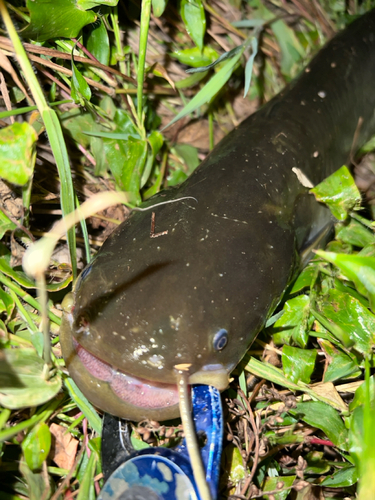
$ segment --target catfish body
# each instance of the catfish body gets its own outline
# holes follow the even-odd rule
[[[328,211],[316,202],[306,187],[307,180],[314,186],[349,160],[350,153],[364,143],[375,130],[375,10],[353,23],[324,47],[295,81],[223,139],[207,158],[181,186],[160,193],[142,205],[149,211],[134,212],[106,241],[92,262],[82,273],[73,292],[66,301],[61,336],[63,354],[72,377],[87,397],[101,409],[124,418],[137,420],[148,417],[162,420],[178,416],[175,365],[189,366],[190,382],[213,385],[222,390],[227,386],[229,373],[238,363],[276,306],[299,264],[299,254],[332,222]]]

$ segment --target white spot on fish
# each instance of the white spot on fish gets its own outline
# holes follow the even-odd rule
[[[180,317],[176,318],[176,319],[171,316],[170,317],[170,324],[171,328],[177,331],[179,330],[180,322],[181,318]]]
[[[147,363],[152,366],[156,368],[161,369],[164,367],[163,363],[164,357],[160,355],[153,355],[148,358]]]
[[[326,92],[324,91],[319,91],[318,94],[319,97],[323,99],[326,97]]]
[[[134,359],[137,360],[139,359],[139,357],[148,352],[149,352],[149,350],[146,346],[142,345],[143,346],[140,346],[136,349],[134,350],[133,355]]]
[[[319,152],[317,151],[316,150],[313,154],[313,157],[316,158],[319,156]]]
[[[119,335],[118,334],[118,333],[114,331],[111,333],[115,336]]]

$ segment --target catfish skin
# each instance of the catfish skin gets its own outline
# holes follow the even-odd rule
[[[178,406],[173,398],[163,405],[152,402],[152,388],[138,405],[121,400],[111,390],[109,382],[96,379],[87,372],[73,346],[72,336],[86,350],[114,368],[153,383],[176,385],[174,366],[181,363],[189,364],[190,382],[212,384],[221,390],[226,387],[231,370],[237,365],[274,309],[299,265],[299,254],[332,222],[328,211],[317,203],[294,173],[301,172],[314,186],[348,161],[351,153],[364,143],[375,130],[375,14],[374,10],[352,23],[321,50],[299,77],[267,104],[224,138],[192,175],[179,187],[160,193],[142,205],[153,207],[150,211],[134,212],[107,240],[90,265],[83,272],[66,304],[61,335],[63,353],[71,375],[88,398],[101,409],[122,417],[136,420],[148,417],[161,420],[178,416]],[[151,213],[155,213],[155,231],[166,232],[158,237],[150,237]],[[160,204],[183,197],[192,197],[174,203]]]

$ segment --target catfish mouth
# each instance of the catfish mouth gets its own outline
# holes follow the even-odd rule
[[[84,348],[72,337],[74,350],[85,368],[96,380],[100,388],[100,381],[107,383],[110,388],[115,395],[126,403],[147,410],[155,410],[178,405],[179,399],[177,388],[177,384],[166,384],[151,381],[135,377],[117,369],[90,353]]]

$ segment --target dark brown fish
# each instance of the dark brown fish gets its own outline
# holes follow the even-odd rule
[[[154,418],[163,420],[179,415],[174,366],[180,364],[189,364],[190,383],[210,384],[221,390],[227,386],[229,374],[241,359],[276,306],[300,263],[300,254],[332,223],[327,210],[316,202],[305,186],[309,182],[315,185],[348,161],[350,152],[364,143],[375,130],[375,9],[353,23],[325,46],[296,80],[267,104],[224,138],[188,180],[179,187],[159,193],[142,206],[154,206],[150,211],[134,212],[107,240],[92,262],[82,273],[72,294],[66,299],[61,341],[64,357],[71,375],[88,399],[103,410],[128,419]],[[155,216],[154,234],[150,234],[153,212]],[[163,202],[190,197],[174,203]]]

